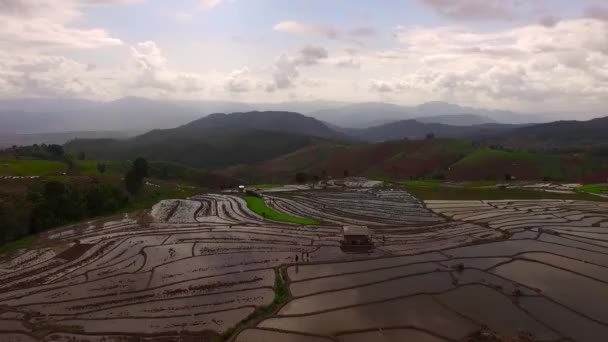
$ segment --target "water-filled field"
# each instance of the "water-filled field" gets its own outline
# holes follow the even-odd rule
[[[0,341],[117,341],[141,338],[152,341],[178,341],[186,337],[203,342],[231,338],[238,342],[275,341],[459,341],[480,332],[500,338],[518,337],[523,341],[608,341],[608,204],[577,201],[420,201],[406,192],[375,187],[367,188],[276,192],[263,197],[269,207],[289,215],[314,219],[319,225],[306,225],[268,220],[252,212],[240,196],[204,194],[185,200],[160,201],[145,219],[131,214],[117,219],[93,221],[48,232],[30,248],[0,257]],[[346,225],[367,225],[375,248],[358,251],[342,249],[342,227]],[[282,298],[277,284],[286,284],[288,293]]]

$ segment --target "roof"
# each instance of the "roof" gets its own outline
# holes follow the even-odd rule
[[[370,233],[369,229],[365,226],[344,226],[343,229],[343,235],[346,236],[360,236],[364,235],[366,236],[370,235]]]

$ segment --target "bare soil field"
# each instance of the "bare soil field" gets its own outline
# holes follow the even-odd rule
[[[346,341],[608,341],[608,203],[566,200],[420,201],[406,192],[379,187],[321,191],[305,190],[264,194],[264,202],[276,211],[320,221],[319,226],[270,221],[250,211],[242,197],[207,193],[184,200],[164,200],[153,207],[145,220],[139,215],[87,222],[47,232],[30,248],[0,256],[0,341],[231,341],[248,342],[275,341],[299,342]],[[368,226],[374,248],[357,251],[342,248],[342,227],[348,225]]]

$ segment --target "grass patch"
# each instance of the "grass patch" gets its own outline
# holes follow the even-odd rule
[[[22,248],[28,247],[34,240],[34,236],[26,236],[24,238],[1,245],[0,246],[0,254],[2,254],[12,252]]]
[[[466,182],[463,184],[465,188],[481,188],[494,187],[497,185],[497,181],[489,180],[481,180],[477,181],[472,181]]]
[[[262,199],[258,197],[252,196],[245,196],[245,200],[249,209],[261,216],[268,219],[278,221],[289,222],[306,225],[315,225],[321,223],[317,220],[306,218],[293,216],[278,212],[268,207]]]
[[[257,184],[259,185],[255,185],[247,186],[247,187],[255,189],[265,189],[281,187],[281,185],[277,184]]]
[[[439,186],[433,187],[421,187],[405,186],[406,190],[415,196],[422,200],[503,200],[507,199],[520,200],[558,199],[582,200],[593,201],[602,201],[601,197],[583,193],[571,194],[562,194],[539,191],[518,189],[508,189],[504,190],[488,188],[467,188]]]
[[[607,185],[597,184],[586,184],[576,188],[577,192],[588,193],[593,193],[597,194],[605,192],[608,192],[608,187]]]
[[[134,196],[129,203],[121,212],[125,212],[144,209],[148,209],[160,201],[166,199],[183,199],[197,194],[202,192],[202,190],[198,188],[192,188],[188,187],[178,188],[173,184],[170,185],[166,184],[161,184],[160,188],[150,188],[144,185],[144,189]],[[157,184],[154,180],[150,180],[152,183]]]
[[[407,187],[424,188],[437,188],[441,186],[440,181],[428,180],[409,180],[411,181],[406,181],[402,183]]]
[[[243,328],[259,321],[272,315],[285,303],[289,300],[289,288],[287,280],[287,275],[285,270],[280,269],[276,271],[274,288],[274,298],[272,303],[266,306],[262,306],[255,309],[256,310],[236,326],[229,329],[219,336],[212,340],[216,342],[228,341],[235,333]]]
[[[35,176],[58,175],[64,172],[67,172],[68,168],[66,164],[60,161],[40,160],[19,160],[11,159],[9,160],[0,160],[0,175],[9,176]]]

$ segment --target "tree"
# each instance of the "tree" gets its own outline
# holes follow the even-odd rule
[[[55,158],[58,158],[64,155],[64,150],[62,146],[60,145],[54,144],[50,144],[52,145],[48,145],[47,149],[51,156]]]
[[[344,170],[343,174],[344,178],[350,177],[349,176],[349,172],[348,170]]]
[[[84,151],[83,153],[82,151],[78,153],[77,158],[79,160],[84,160],[86,159],[86,155]]]
[[[149,176],[149,167],[147,161],[139,156],[134,162],[130,170],[126,173],[125,178],[125,185],[128,192],[133,195],[137,193],[143,186],[144,178]]]
[[[296,172],[295,178],[296,182],[302,184],[300,183],[305,183],[308,181],[309,177],[306,173],[302,172],[298,172],[297,174]]]
[[[98,172],[102,174],[106,172],[107,168],[106,164],[104,163],[99,163],[98,162],[97,167]]]
[[[430,133],[426,134],[426,139],[429,140],[433,139],[435,138],[435,134],[433,133]]]
[[[149,167],[148,162],[143,158],[139,157],[134,161],[133,165],[133,169],[138,177],[142,178],[149,177]]]

